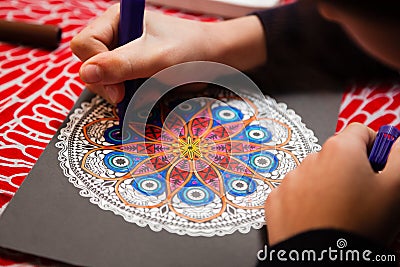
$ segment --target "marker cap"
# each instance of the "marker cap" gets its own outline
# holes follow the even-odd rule
[[[44,25],[27,23],[23,22],[13,21],[0,20],[0,41],[10,42],[10,43],[27,45],[34,47],[39,47],[50,50],[56,49],[59,45],[61,39],[62,29],[54,25]]]
[[[369,158],[372,168],[377,172],[382,170],[385,166],[392,146],[396,140],[400,135],[400,131],[396,127],[389,125],[385,125],[380,127],[376,138],[373,145]]]

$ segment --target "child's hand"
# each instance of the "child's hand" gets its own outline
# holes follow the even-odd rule
[[[104,97],[110,102],[115,104],[122,100],[124,91],[123,81],[137,78],[148,77],[164,68],[185,60],[195,60],[212,57],[206,53],[212,50],[208,48],[207,39],[203,40],[201,36],[206,36],[206,24],[167,16],[152,12],[145,12],[145,20],[144,33],[142,37],[121,47],[114,49],[117,45],[119,16],[119,4],[112,6],[101,16],[95,20],[74,38],[71,43],[72,50],[84,63],[81,68],[80,75],[83,81],[87,83],[87,87],[92,91]]]
[[[145,12],[145,23],[142,37],[116,49],[118,34],[119,10],[119,3],[111,7],[101,16],[95,20],[72,40],[71,47],[74,53],[84,62],[80,71],[80,76],[90,90],[101,95],[113,104],[120,102],[124,94],[123,81],[138,78],[148,77],[165,68],[179,63],[191,61],[215,61],[231,65],[242,70],[251,68],[261,64],[266,60],[263,30],[260,22],[254,15],[229,21],[214,23],[207,23],[182,19],[148,11]]]
[[[265,204],[267,224],[270,244],[273,245],[296,234],[313,229],[332,228],[354,232],[381,242],[389,242],[399,230],[400,220],[400,139],[394,144],[385,169],[379,174],[373,171],[367,158],[367,149],[372,146],[376,133],[362,124],[352,124],[341,133],[327,141],[319,153],[310,155],[302,162],[298,168],[287,174],[282,184],[270,194]]]

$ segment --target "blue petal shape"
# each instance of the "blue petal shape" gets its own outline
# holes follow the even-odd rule
[[[229,106],[220,106],[213,109],[212,110],[213,118],[217,123],[222,124],[240,121],[242,120],[243,116],[242,112],[236,108]],[[219,124],[214,125],[214,127]]]
[[[256,190],[257,185],[256,185],[255,181],[248,177],[244,176],[239,176],[233,175],[232,177],[226,178],[224,179],[225,191],[230,194],[236,196],[246,196],[251,194],[255,192]]]
[[[279,161],[277,157],[273,154],[270,152],[266,151],[262,151],[262,152],[253,153],[249,155],[250,157],[249,156],[250,161],[249,162],[251,167],[258,172],[264,173],[267,172],[271,172],[275,170],[278,166],[279,165]]]
[[[180,200],[185,203],[189,205],[196,206],[201,206],[206,205],[213,201],[215,197],[215,195],[213,191],[212,191],[201,183],[197,178],[193,177],[192,178],[177,194]]]
[[[110,169],[116,172],[122,172],[120,173],[129,172],[134,166],[135,162],[131,155],[121,152],[117,151],[113,151],[105,155],[104,160],[105,165]]]
[[[164,179],[157,178],[156,176],[147,176],[143,177],[139,177],[133,180],[132,185],[135,189],[145,195],[150,196],[156,196],[160,195],[165,192],[166,185]]]
[[[104,137],[107,142],[113,144],[117,145],[131,141],[133,134],[130,130],[125,132],[123,136],[121,133],[121,127],[118,126],[120,125],[114,125],[106,130],[104,134]]]
[[[272,135],[270,131],[264,127],[262,127],[258,125],[250,125],[244,130],[249,141],[256,143],[264,143],[268,142],[272,139]]]

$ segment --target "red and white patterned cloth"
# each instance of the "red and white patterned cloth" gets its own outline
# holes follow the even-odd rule
[[[117,1],[74,0],[66,1],[54,0],[48,1],[42,0],[20,1],[0,1],[0,19],[15,20],[45,24],[55,24],[62,28],[62,41],[60,47],[52,52],[0,43],[0,165],[0,212],[10,200],[74,104],[84,87],[83,83],[79,78],[78,72],[81,64],[73,55],[69,47],[69,42],[90,20],[98,16],[108,7]],[[215,21],[221,19],[216,17],[182,12],[162,7],[149,6],[148,9],[158,10],[163,13],[188,19],[207,21]]]
[[[5,208],[68,113],[82,91],[84,86],[78,75],[78,71],[81,64],[73,55],[69,47],[69,42],[90,20],[98,16],[108,7],[117,1],[109,0],[13,0],[9,1],[0,1],[0,19],[15,20],[45,24],[55,24],[62,28],[62,41],[59,48],[52,52],[7,44],[0,42],[0,215]],[[344,95],[339,117],[337,131],[342,130],[348,123],[355,121],[362,122],[377,130],[379,125],[388,123],[400,126],[400,85],[379,85],[371,86],[360,86],[352,88]],[[205,21],[216,21],[222,18],[184,12],[157,6],[148,6],[149,9],[153,9],[167,14],[184,18]],[[23,266],[12,261],[0,258],[0,266]],[[285,0],[281,3],[291,2],[293,0]]]
[[[387,84],[383,84],[356,85],[351,88],[344,94],[341,105],[336,131],[338,132],[344,129],[344,127],[353,122],[360,122],[368,126],[377,131],[381,125],[390,124],[395,126],[400,129],[400,84],[391,83]]]

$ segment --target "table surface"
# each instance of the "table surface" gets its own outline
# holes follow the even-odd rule
[[[0,42],[0,178],[0,215],[5,208],[68,113],[84,88],[84,84],[79,78],[78,71],[81,64],[73,55],[69,47],[69,42],[89,21],[99,15],[108,7],[117,1],[103,0],[13,0],[0,2],[0,19],[15,20],[59,25],[63,29],[62,41],[59,48],[54,51],[50,52],[44,50],[12,45]],[[351,122],[361,122],[376,130],[383,124],[392,124],[400,127],[400,84],[380,84],[356,85],[348,87],[343,97],[337,124],[337,131],[341,130]],[[173,16],[203,21],[221,21],[221,17],[186,12],[161,6],[150,6],[146,7]],[[33,259],[28,257],[17,260],[11,260],[4,257],[0,259],[0,266],[26,266],[25,259]]]

